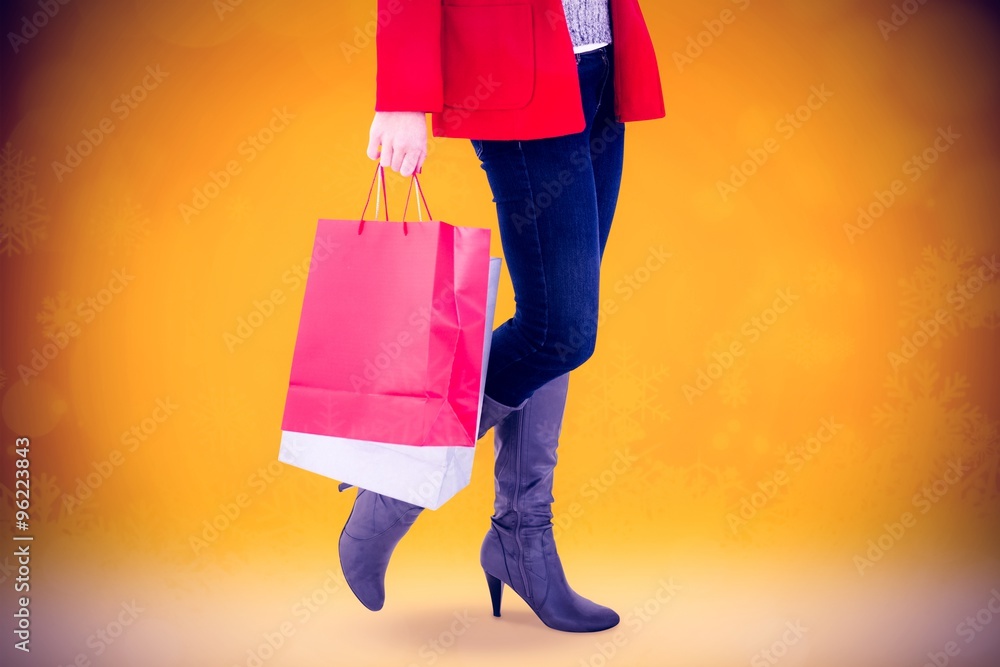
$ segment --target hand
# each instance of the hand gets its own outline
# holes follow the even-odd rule
[[[377,111],[371,126],[369,144],[367,150],[368,157],[372,159],[380,159],[380,164],[396,171],[406,178],[415,172],[420,173],[427,154],[427,139],[425,113],[406,111]]]

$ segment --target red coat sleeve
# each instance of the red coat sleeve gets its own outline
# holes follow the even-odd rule
[[[439,112],[443,110],[443,92],[441,54],[441,0],[378,0],[378,25],[376,33],[377,63],[375,111],[410,111]]]

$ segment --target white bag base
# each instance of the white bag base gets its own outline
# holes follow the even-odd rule
[[[283,462],[372,491],[430,509],[436,509],[467,485],[470,480],[475,447],[419,447],[353,440],[321,435],[283,431],[278,460]]]

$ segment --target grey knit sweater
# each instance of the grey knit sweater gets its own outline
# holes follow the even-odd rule
[[[572,42],[574,47],[591,44],[602,43],[611,43],[612,39],[609,12],[609,0],[562,0]]]

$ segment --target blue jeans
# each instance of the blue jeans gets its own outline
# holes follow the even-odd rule
[[[516,306],[514,316],[494,329],[484,392],[497,402],[510,406],[518,405],[542,385],[584,363],[594,353],[598,323],[600,267],[618,197],[622,171],[625,126],[614,119],[613,54],[611,45],[576,55],[586,127],[578,134],[524,141],[472,140],[472,145],[486,173],[496,205],[503,252],[512,281]]]

